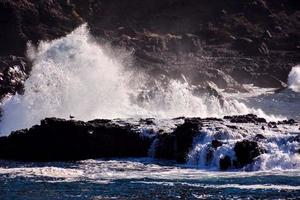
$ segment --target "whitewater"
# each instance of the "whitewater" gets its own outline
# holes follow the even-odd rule
[[[48,199],[81,199],[287,199],[298,199],[300,195],[300,170],[280,171],[280,170],[252,172],[226,172],[210,171],[188,168],[168,162],[141,158],[142,159],[87,160],[83,161],[62,163],[63,162],[51,163],[11,163],[0,162],[0,199],[7,199]],[[17,193],[11,191],[21,191]],[[32,191],[29,193],[25,191]]]
[[[37,48],[28,44],[28,57],[32,60],[33,64],[30,76],[25,83],[25,93],[21,95],[17,94],[11,97],[7,97],[2,104],[3,114],[0,125],[0,133],[8,134],[12,131],[33,126],[46,117],[52,117],[67,118],[71,115],[80,120],[89,120],[97,118],[139,118],[143,117],[170,118],[181,116],[204,117],[221,117],[228,115],[253,113],[270,120],[276,120],[286,118],[283,116],[270,114],[266,114],[260,107],[248,106],[244,102],[234,98],[228,98],[222,101],[216,97],[205,94],[198,96],[194,94],[192,90],[193,86],[189,85],[187,81],[169,79],[167,86],[163,85],[159,81],[155,81],[155,85],[148,85],[150,77],[127,66],[124,58],[131,57],[130,53],[114,53],[103,46],[99,45],[89,33],[87,25],[82,25],[67,36],[53,41],[41,41]],[[298,69],[290,75],[291,88],[297,89]]]
[[[105,160],[88,160],[69,162],[29,163],[6,161],[0,161],[0,199],[30,199],[34,198],[38,199],[46,193],[48,199],[60,198],[65,199],[154,199],[157,195],[161,198],[172,199],[180,198],[187,199],[215,199],[220,198],[253,199],[262,198],[282,199],[287,198],[296,199],[300,197],[300,156],[296,152],[300,149],[299,136],[299,124],[270,126],[266,124],[239,124],[226,121],[204,123],[199,133],[194,139],[185,164],[178,164],[173,161],[157,160],[153,158],[156,148],[154,140],[147,158],[133,158]],[[185,77],[181,80],[169,79],[165,85],[159,81],[149,82],[152,77],[132,67],[127,61],[132,59],[131,52],[113,50],[105,45],[99,45],[89,33],[87,25],[82,25],[65,37],[51,41],[41,41],[37,48],[29,44],[27,53],[33,64],[31,73],[25,84],[25,93],[7,97],[2,103],[3,114],[0,124],[0,135],[7,135],[16,130],[30,127],[37,124],[46,117],[56,117],[68,119],[72,116],[79,120],[89,120],[99,118],[115,119],[120,118],[136,126],[137,131],[144,137],[150,137],[160,132],[171,133],[179,125],[184,123],[183,118],[171,119],[179,116],[192,117],[215,117],[222,118],[226,115],[246,114],[253,113],[270,121],[284,120],[291,116],[300,120],[300,67],[296,66],[292,69],[288,78],[288,89],[276,94],[273,89],[258,88],[248,86],[252,92],[244,94],[227,94],[212,84],[214,88],[223,95],[222,101],[217,97],[206,94],[196,95]],[[220,160],[227,156],[233,161],[236,156],[233,148],[237,142],[245,139],[255,141],[266,151],[249,164],[241,169],[229,168],[227,172],[219,172]],[[155,117],[153,124],[141,124],[139,118]],[[216,139],[222,142],[222,146],[212,150],[211,143]],[[22,195],[11,192],[13,190],[23,191]],[[257,135],[261,135],[263,139],[257,140]]]
[[[296,65],[298,66],[293,67],[288,77],[288,80],[289,88],[296,92],[300,92],[300,65]]]

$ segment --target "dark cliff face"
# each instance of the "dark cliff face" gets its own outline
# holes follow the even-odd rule
[[[69,5],[63,1],[57,1],[27,0],[15,0],[13,1],[5,0],[0,2],[0,28],[1,26],[0,40],[1,46],[0,51],[0,55],[9,55],[11,54],[23,57],[26,52],[26,44],[29,40],[35,44],[40,40],[51,40],[63,36],[72,30],[82,22],[82,18],[74,12],[72,5]]]
[[[282,87],[292,66],[300,62],[300,50],[300,5],[299,1],[279,0],[247,0],[243,1],[235,0],[224,1],[210,0],[147,0],[143,1],[137,0],[126,1],[112,0],[103,0],[99,1],[91,0],[20,0],[8,1],[0,1],[0,56],[6,56],[11,55],[24,56],[26,51],[26,43],[31,40],[35,45],[41,40],[51,40],[65,35],[84,22],[88,22],[92,33],[101,42],[108,42],[117,48],[121,47],[134,50],[134,65],[155,77],[163,74],[171,78],[181,78],[183,73],[191,84],[205,86],[205,81],[213,81],[218,87],[233,91],[245,91],[241,83],[252,83],[264,87]],[[11,66],[13,64],[2,65],[0,62],[0,70]],[[9,92],[13,93],[19,89],[13,88]]]

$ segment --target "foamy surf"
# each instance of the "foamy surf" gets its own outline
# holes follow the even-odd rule
[[[5,164],[0,161],[0,197],[7,195],[14,199],[14,195],[11,188],[19,187],[13,191],[23,191],[23,188],[30,189],[29,198],[35,197],[39,198],[40,192],[44,193],[47,192],[47,196],[50,200],[58,195],[66,199],[132,199],[133,197],[137,199],[153,199],[153,196],[162,196],[166,199],[217,199],[221,198],[230,199],[234,198],[237,199],[284,199],[288,196],[291,199],[298,199],[300,195],[300,181],[299,171],[282,171],[254,172],[220,172],[199,170],[177,166],[167,163],[145,159],[128,159],[124,160],[88,160],[77,162],[59,163],[35,164],[9,163]]]

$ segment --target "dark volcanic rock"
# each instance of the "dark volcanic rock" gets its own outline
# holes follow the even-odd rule
[[[243,141],[237,142],[235,145],[234,149],[236,156],[237,159],[235,163],[235,167],[239,168],[243,167],[248,164],[252,163],[256,157],[263,153],[264,151],[258,144],[258,143],[254,141],[244,140]]]
[[[216,149],[224,144],[220,141],[218,140],[213,140],[212,142],[212,146],[215,150]]]
[[[248,115],[242,115],[230,116],[226,116],[223,118],[231,121],[229,122],[236,123],[264,123],[268,122],[263,118],[260,118],[256,116],[258,115],[250,114],[246,114]]]
[[[190,119],[185,119],[185,122],[181,125],[180,125],[175,129],[173,133],[169,134],[163,134],[159,136],[158,137],[158,141],[155,153],[155,157],[159,158],[175,160],[181,163],[183,163],[186,161],[186,157],[189,151],[192,146],[193,140],[195,136],[199,131],[199,129],[201,126],[201,120],[196,118],[192,118]]]
[[[40,40],[49,40],[62,36],[71,31],[81,23],[83,22],[82,20],[73,8],[72,5],[68,5],[67,0],[55,0],[51,1],[31,0],[4,0],[0,2],[0,25],[1,29],[0,36],[0,55],[10,55],[10,54],[22,56],[26,54],[26,43],[30,41],[36,44]]]
[[[293,119],[291,119],[287,120],[279,121],[278,124],[283,124],[292,125],[296,123],[297,122]]]
[[[227,154],[226,156],[220,159],[219,164],[221,170],[225,170],[229,169],[232,165],[232,163],[231,159]]]
[[[161,133],[153,137],[143,136],[135,131],[135,127],[127,123],[120,123],[124,125],[118,125],[109,120],[104,120],[98,119],[87,122],[71,120],[67,120],[54,118],[48,118],[41,121],[41,125],[36,125],[29,129],[20,130],[12,133],[7,137],[0,137],[0,159],[32,161],[74,160],[93,158],[118,157],[147,157],[150,146],[155,138],[156,142],[155,157],[159,158],[175,160],[181,163],[186,162],[186,157],[192,145],[194,137],[198,132],[201,125],[201,119],[195,118],[187,118],[183,124],[178,126],[172,133]]]
[[[258,134],[253,138],[258,141],[258,140],[262,140],[266,139],[262,134]]]
[[[28,60],[21,57],[12,56],[9,56],[5,57],[0,57],[0,101],[5,95],[9,93],[11,94],[15,94],[16,92],[21,93],[23,92],[23,85],[30,71],[31,64]]]
[[[77,121],[52,118],[49,118],[42,121],[40,125],[34,126],[28,130],[22,130],[14,132],[9,136],[0,138],[0,159],[44,161],[63,160],[75,160],[91,158],[110,157],[127,157],[146,156],[151,143],[151,139],[145,137],[141,137],[138,133],[131,131],[130,127],[123,127],[101,120],[96,120],[88,122]]]

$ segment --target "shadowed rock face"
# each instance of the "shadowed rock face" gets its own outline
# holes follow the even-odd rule
[[[187,155],[189,151],[192,146],[192,143],[194,138],[199,131],[199,129],[201,126],[201,120],[196,118],[194,119],[186,119],[184,123],[176,128],[172,134],[163,134],[158,136],[158,144],[156,147],[155,153],[155,157],[165,159],[175,160],[180,163],[185,163],[187,160]]]
[[[102,43],[110,43],[113,47],[134,50],[134,66],[152,75],[154,79],[165,74],[168,78],[181,79],[183,73],[189,83],[208,90],[206,81],[212,81],[219,87],[231,92],[246,91],[241,84],[250,83],[264,87],[283,87],[291,67],[300,61],[299,52],[300,31],[299,12],[300,5],[298,1],[247,0],[243,1],[231,0],[225,2],[216,0],[168,0],[164,1],[154,0],[147,0],[143,1],[135,0],[125,2],[116,0],[87,1],[83,0],[54,0],[50,1],[32,0],[5,0],[0,2],[0,60],[9,55],[24,56],[26,51],[26,43],[31,40],[35,45],[41,40],[49,40],[63,36],[85,21],[89,24],[92,34]],[[8,63],[9,67],[0,63],[0,69],[12,67],[14,63]],[[14,93],[20,89],[12,88],[6,92]]]
[[[21,56],[25,55],[26,51],[26,44],[29,40],[35,44],[40,40],[50,40],[62,36],[71,31],[80,24],[82,20],[73,9],[72,5],[68,5],[66,0],[43,1],[39,0],[5,0],[0,2],[0,25],[1,29],[0,38],[0,42],[1,46],[0,51],[0,55],[9,55],[11,54]]]
[[[248,164],[252,163],[254,159],[265,151],[265,150],[260,147],[257,142],[254,141],[244,140],[240,142],[237,142],[234,148],[234,150],[236,154],[237,160],[235,164],[236,167],[243,167]]]
[[[30,62],[22,57],[10,56],[6,56],[8,57],[0,57],[0,101],[6,94],[11,93],[13,94],[17,92],[22,93],[23,91],[23,86],[26,79],[28,75],[27,75],[30,71]]]
[[[129,128],[131,127],[123,127],[109,123],[107,120],[96,120],[88,122],[76,121],[69,121],[60,119],[51,118],[41,121],[41,126],[35,126],[27,130],[22,130],[14,132],[8,137],[2,137],[0,140],[1,145],[0,150],[0,155],[1,159],[20,160],[46,161],[61,160],[77,160],[90,158],[121,157],[141,157],[146,156],[151,142],[150,138],[143,138]]]

